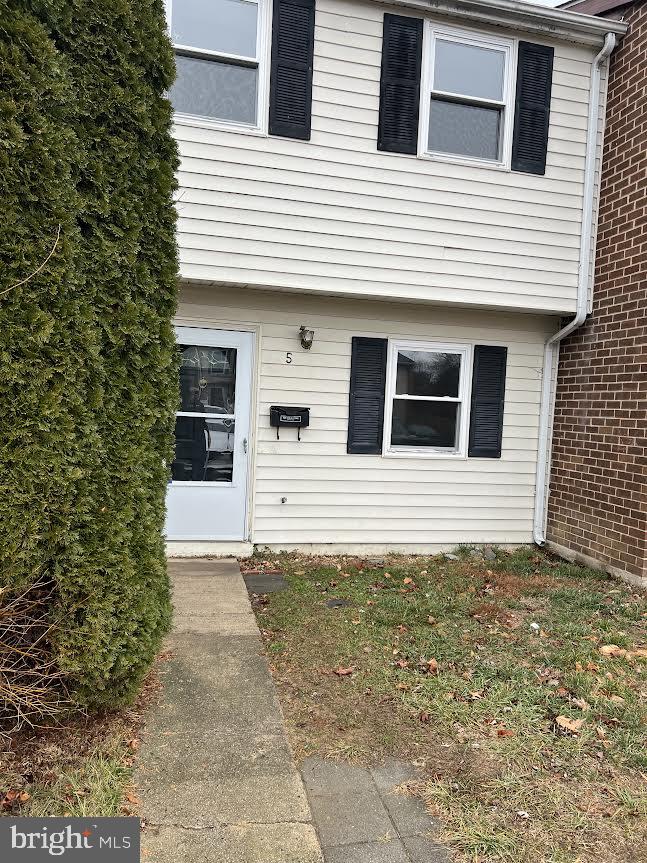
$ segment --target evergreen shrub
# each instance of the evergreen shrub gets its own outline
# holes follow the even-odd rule
[[[170,607],[162,531],[177,389],[177,362],[171,321],[176,307],[175,213],[172,204],[177,153],[170,131],[172,109],[164,95],[173,80],[174,66],[161,0],[0,0],[0,567],[4,584],[22,587],[43,578],[52,579],[52,643],[57,663],[78,701],[90,705],[118,703],[132,697],[169,625]]]

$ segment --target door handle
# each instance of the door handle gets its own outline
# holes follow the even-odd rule
[[[248,447],[248,439],[245,437],[242,442],[244,452],[247,453]]]

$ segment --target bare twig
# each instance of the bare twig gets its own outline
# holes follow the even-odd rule
[[[61,230],[61,225],[58,224],[56,238],[52,248],[47,256],[37,269],[24,279],[10,286],[0,293],[0,296],[2,296],[15,288],[27,283],[39,273],[46,265],[56,250],[60,238]]]
[[[50,621],[49,614],[55,590],[54,583],[45,576],[41,576],[21,591],[0,590],[0,723],[0,734],[6,731],[9,723],[14,731],[24,724],[39,727],[45,721],[54,719],[71,706],[65,683],[65,676],[57,665],[50,639],[57,626]]]

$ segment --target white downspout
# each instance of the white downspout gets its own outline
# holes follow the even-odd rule
[[[605,35],[604,45],[593,61],[590,85],[584,177],[583,201],[576,308],[575,317],[565,326],[547,340],[545,345],[541,399],[533,533],[534,542],[540,546],[545,545],[549,487],[554,397],[554,373],[557,368],[560,342],[583,324],[587,316],[590,281],[590,260],[593,224],[593,204],[596,156],[599,120],[601,66],[615,48],[616,36],[610,32]]]

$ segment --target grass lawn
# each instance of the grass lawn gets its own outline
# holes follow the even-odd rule
[[[160,687],[155,667],[146,680],[136,704],[123,710],[99,713],[89,717],[76,713],[62,719],[59,725],[46,729],[33,730],[27,729],[12,735],[0,735],[0,815],[84,817],[134,815],[138,800],[131,786],[134,761],[140,744],[139,736],[143,723],[143,714]]]
[[[256,611],[298,758],[316,754],[367,763],[391,755],[415,761],[423,770],[421,782],[413,789],[445,823],[445,839],[456,852],[456,859],[476,863],[504,860],[519,863],[645,863],[647,859],[647,752],[645,748],[647,681],[647,597],[605,576],[526,549],[510,553],[496,551],[492,560],[460,548],[456,559],[393,556],[381,561],[289,555],[251,558],[243,567],[279,568],[287,575],[291,589],[255,600]]]

